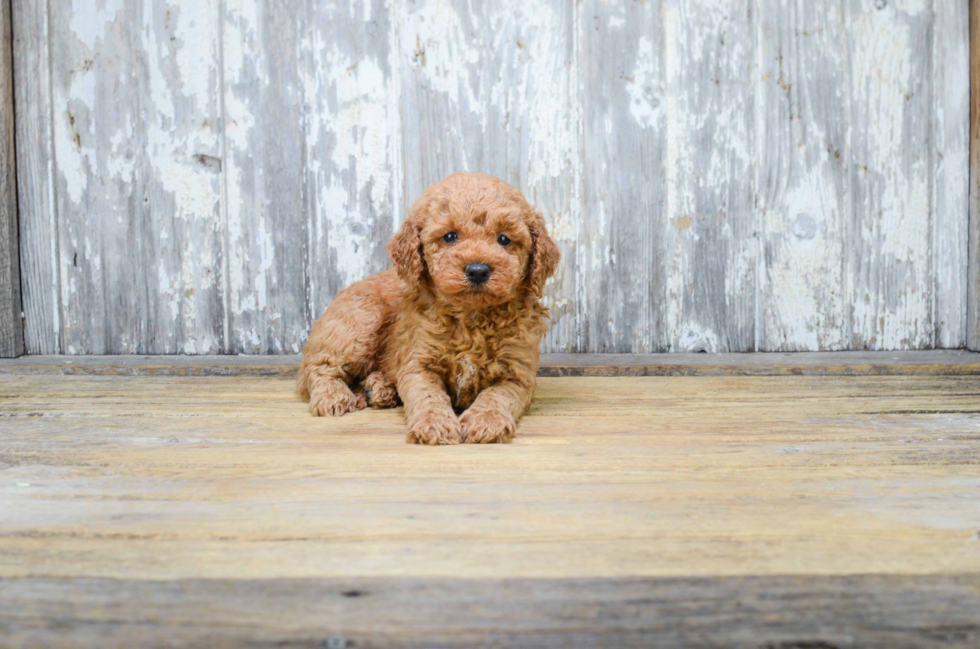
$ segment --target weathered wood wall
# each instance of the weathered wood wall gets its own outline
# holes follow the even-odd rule
[[[969,0],[669,0],[621,3],[592,0],[274,2],[270,0],[74,0],[21,0],[14,5],[19,173],[27,347],[31,353],[276,353],[299,351],[310,323],[343,285],[388,266],[383,245],[423,187],[457,169],[483,170],[512,182],[541,208],[564,251],[564,263],[547,291],[554,318],[547,350],[600,352],[897,349],[964,346],[967,337],[969,100]]]
[[[969,228],[967,343],[967,348],[976,351],[980,351],[980,0],[970,0],[970,91],[971,95],[970,134],[970,165]]]
[[[0,357],[16,357],[24,352],[24,344],[21,311],[22,305],[20,290],[18,218],[17,209],[15,161],[11,15],[10,4],[0,0]]]

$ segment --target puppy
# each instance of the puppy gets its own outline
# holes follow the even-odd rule
[[[407,442],[431,445],[508,442],[514,437],[520,418],[531,403],[536,386],[540,339],[546,331],[547,309],[538,302],[545,282],[555,271],[561,255],[541,216],[514,187],[488,175],[458,172],[428,188],[412,207],[401,229],[387,245],[394,268],[360,281],[340,292],[313,327],[303,353],[297,388],[315,416],[338,416],[370,406],[383,409],[404,402],[408,427]]]

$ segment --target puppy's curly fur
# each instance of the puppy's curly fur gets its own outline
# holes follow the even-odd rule
[[[498,179],[481,174],[458,172],[428,188],[412,207],[402,227],[387,246],[395,267],[343,289],[313,327],[304,351],[297,389],[309,402],[313,415],[340,415],[367,407],[390,407],[404,401],[408,425],[408,443],[440,444],[509,442],[515,434],[519,419],[529,406],[535,391],[540,339],[545,332],[548,313],[539,301],[546,279],[555,272],[561,253],[548,235],[543,218],[516,189]],[[480,285],[468,280],[465,271],[468,264],[489,265],[490,278]]]

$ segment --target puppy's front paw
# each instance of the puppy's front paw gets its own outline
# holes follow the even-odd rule
[[[492,410],[474,409],[472,407],[461,415],[460,420],[463,430],[464,443],[507,443],[512,440],[516,432],[518,423],[509,413]]]
[[[420,414],[412,419],[409,423],[406,441],[410,443],[432,445],[450,445],[459,444],[462,440],[462,428],[458,419],[451,411],[446,413],[435,411]]]
[[[314,416],[339,416],[365,408],[367,404],[363,394],[356,395],[344,384],[336,380],[322,385],[315,386],[310,395],[310,410]]]

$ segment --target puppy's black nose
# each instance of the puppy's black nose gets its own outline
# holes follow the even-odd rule
[[[478,285],[483,284],[489,280],[491,272],[490,268],[487,264],[479,263],[471,263],[466,265],[464,273],[467,279],[471,284]]]

